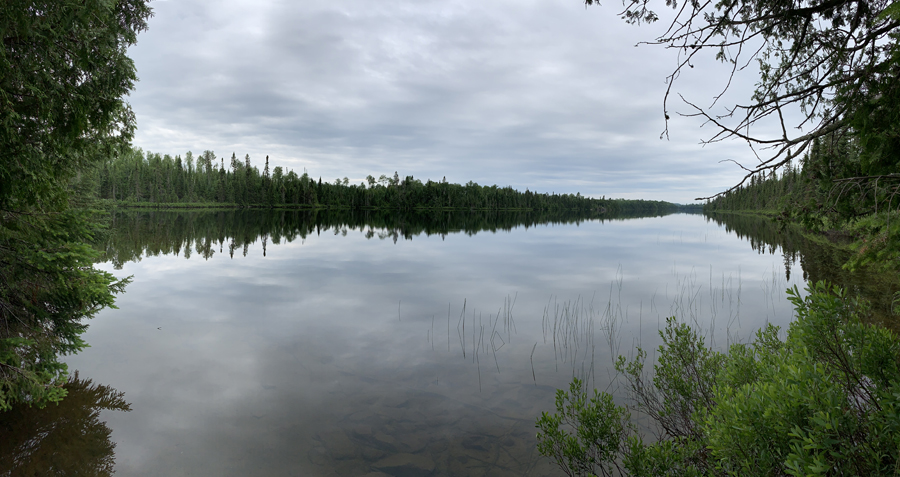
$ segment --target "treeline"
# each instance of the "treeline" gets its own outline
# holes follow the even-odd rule
[[[796,167],[791,164],[786,165],[780,174],[774,172],[752,177],[749,182],[732,191],[727,192],[706,204],[703,210],[710,212],[726,210],[731,211],[753,210],[776,213],[796,208],[798,204],[805,204],[816,198],[820,184],[811,172],[812,168],[804,165],[811,164],[813,160],[808,154],[803,160],[800,167]]]
[[[808,230],[844,237],[853,242],[851,248],[857,253],[846,262],[849,269],[870,265],[883,269],[900,269],[900,172],[893,168],[875,164],[860,139],[846,131],[839,131],[822,140],[816,139],[797,167],[788,164],[781,173],[755,177],[748,184],[708,202],[704,211],[766,211],[776,216],[779,221],[798,223]]]
[[[234,153],[228,162],[208,150],[197,156],[188,151],[184,157],[127,149],[102,162],[92,176],[99,197],[127,205],[142,206],[158,204],[219,204],[237,207],[339,208],[354,209],[395,209],[406,210],[418,208],[436,209],[499,210],[503,209],[540,210],[590,210],[613,214],[653,214],[674,212],[678,206],[667,202],[583,197],[579,194],[555,194],[517,191],[510,187],[482,186],[471,181],[464,185],[429,180],[424,183],[412,176],[401,177],[395,172],[392,177],[382,175],[377,179],[370,175],[360,184],[351,184],[347,177],[328,182],[276,166],[271,168],[267,156],[261,172],[246,154],[242,161]]]
[[[766,210],[774,212],[786,212],[797,215],[814,216],[820,220],[830,220],[834,222],[861,217],[881,211],[894,210],[900,205],[900,171],[880,170],[878,174],[872,174],[864,151],[856,137],[845,132],[832,134],[823,140],[818,139],[814,141],[808,153],[804,155],[798,166],[787,164],[780,174],[772,172],[767,175],[754,176],[748,184],[714,199],[706,205],[705,210]]]
[[[174,254],[189,258],[196,255],[207,259],[219,253],[247,255],[250,244],[261,243],[265,255],[267,245],[286,243],[325,233],[338,234],[359,233],[370,239],[392,240],[396,243],[399,239],[410,240],[416,236],[447,235],[457,233],[472,235],[482,232],[510,231],[519,227],[527,228],[544,225],[579,224],[588,221],[624,220],[633,217],[627,214],[614,217],[596,212],[562,211],[463,211],[415,210],[406,212],[385,209],[356,211],[348,209],[326,210],[210,210],[171,211],[161,210],[120,210],[111,213],[109,231],[94,244],[102,253],[102,259],[119,268],[129,261],[139,261],[142,257]]]

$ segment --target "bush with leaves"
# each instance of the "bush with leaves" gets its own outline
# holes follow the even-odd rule
[[[646,351],[638,349],[634,359],[619,358],[616,366],[632,395],[631,407],[614,406],[610,394],[595,392],[591,400],[580,381],[574,380],[569,392],[557,391],[556,414],[545,413],[537,420],[539,452],[553,459],[569,475],[611,475],[611,468],[623,475],[648,476],[664,475],[749,476],[794,475],[898,475],[900,465],[900,338],[887,329],[861,323],[867,306],[840,289],[821,283],[810,284],[805,298],[796,287],[787,291],[797,313],[783,340],[779,338],[779,328],[772,325],[758,331],[753,343],[731,345],[726,354],[710,350],[695,330],[670,318],[661,334],[663,341],[652,377],[645,370]],[[660,429],[658,439],[645,440],[629,420],[630,410],[650,417]]]

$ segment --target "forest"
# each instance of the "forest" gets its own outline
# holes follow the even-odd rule
[[[94,170],[83,174],[82,181],[88,182],[99,197],[126,206],[151,206],[163,204],[184,207],[215,204],[230,207],[270,208],[275,207],[304,208],[390,209],[407,210],[421,208],[431,209],[482,210],[566,210],[597,211],[613,215],[670,213],[679,209],[676,204],[662,201],[591,198],[576,194],[539,193],[529,190],[520,193],[511,187],[483,186],[471,181],[464,185],[428,180],[424,182],[411,176],[401,178],[396,171],[391,177],[382,174],[378,179],[371,175],[358,184],[351,184],[348,178],[338,178],[331,182],[313,178],[305,171],[299,175],[294,171],[271,165],[267,155],[261,171],[247,154],[241,160],[233,152],[229,163],[209,149],[196,156],[190,151],[183,156],[154,153],[128,147],[100,162]]]
[[[76,404],[88,394],[105,396],[105,408],[128,408],[120,395],[69,375],[65,357],[86,349],[87,321],[114,302],[131,280],[94,267],[105,251],[117,264],[168,248],[207,256],[226,247],[219,221],[229,220],[226,213],[185,221],[160,216],[111,216],[134,228],[105,232],[99,199],[125,207],[184,207],[332,209],[344,220],[315,210],[293,210],[297,221],[285,227],[289,213],[266,215],[249,224],[227,245],[230,255],[258,238],[275,242],[322,231],[371,233],[351,213],[370,211],[385,226],[384,239],[421,233],[491,230],[485,223],[494,210],[537,211],[538,218],[508,219],[497,227],[542,223],[544,211],[591,215],[662,214],[678,209],[669,202],[596,198],[483,185],[425,181],[396,173],[351,184],[347,177],[327,181],[232,152],[230,162],[210,151],[173,157],[132,147],[137,118],[125,100],[138,79],[134,61],[127,55],[153,14],[146,0],[56,2],[0,1],[0,300],[0,412],[12,419],[35,408],[73,419],[59,401]],[[788,292],[796,317],[785,331],[768,325],[753,340],[718,350],[707,345],[701,330],[670,319],[658,330],[664,345],[649,353],[639,348],[615,361],[621,387],[632,398],[627,408],[610,394],[584,388],[578,380],[557,393],[556,411],[538,418],[538,450],[572,475],[897,475],[900,464],[900,337],[890,329],[871,325],[868,299],[820,281]],[[773,151],[762,160],[754,149],[745,182],[707,202],[707,212],[755,211],[773,214],[784,228],[795,222],[828,241],[851,241],[847,269],[897,269],[900,264],[900,44],[900,3],[887,0],[774,2],[758,1],[678,4],[673,28],[654,41],[684,55],[666,82],[668,88],[697,53],[710,50],[734,66],[760,61],[760,80],[748,106],[737,105],[734,126],[698,107],[687,114],[710,121],[719,131],[709,141],[734,138]],[[1,447],[17,443],[11,460],[34,448],[59,451],[55,433],[0,440]],[[633,24],[658,20],[646,1],[627,3],[619,15]],[[778,117],[783,135],[774,139],[744,135],[759,120]],[[459,214],[425,214],[425,223],[412,225],[385,211],[425,211],[459,210]],[[631,412],[654,421],[659,433],[643,440],[644,427],[631,419]],[[893,318],[900,309],[900,294],[879,293]],[[800,124],[784,125],[782,107],[800,106]],[[155,243],[143,246],[133,235],[143,228],[153,230]],[[745,42],[761,41],[749,58],[739,58]],[[88,427],[104,443],[107,430],[96,421]],[[48,429],[41,422],[16,420],[26,427]],[[127,355],[110,360],[121,366]]]
[[[784,225],[796,224],[808,232],[828,237],[832,241],[845,243],[854,253],[847,261],[846,266],[852,270],[867,266],[885,270],[896,270],[900,263],[900,187],[900,174],[892,172],[889,167],[873,175],[862,139],[848,131],[840,131],[814,141],[809,151],[802,156],[799,165],[787,164],[780,173],[773,172],[753,177],[749,182],[710,201],[704,206],[706,212],[741,211],[769,214]]]

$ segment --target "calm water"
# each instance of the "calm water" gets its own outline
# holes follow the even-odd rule
[[[610,389],[612,359],[638,345],[655,350],[659,323],[672,314],[703,329],[712,345],[721,349],[734,340],[747,341],[764,323],[788,324],[792,315],[783,290],[803,280],[800,264],[774,245],[767,245],[699,215],[547,223],[548,217],[446,216],[425,224],[398,216],[313,218],[289,212],[127,214],[118,217],[107,245],[110,261],[97,266],[135,280],[118,300],[119,310],[105,310],[94,319],[85,337],[92,347],[67,359],[71,370],[123,394],[131,410],[104,410],[94,422],[115,445],[114,469],[119,476],[458,475],[559,475],[555,467],[535,452],[535,417],[552,409],[554,392],[577,374],[601,389]]]

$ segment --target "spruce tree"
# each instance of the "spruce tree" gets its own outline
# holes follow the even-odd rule
[[[104,307],[113,305],[114,294],[123,290],[125,282],[92,267],[96,254],[88,244],[95,232],[89,197],[78,193],[80,179],[91,177],[100,157],[111,157],[128,143],[134,128],[134,117],[124,99],[137,79],[133,62],[127,57],[127,48],[136,42],[137,34],[146,29],[151,10],[144,0],[103,1],[7,0],[0,2],[0,165],[0,411],[10,408],[16,401],[40,405],[63,397],[67,367],[58,356],[76,352],[86,346],[81,337],[87,326],[84,321]]]

